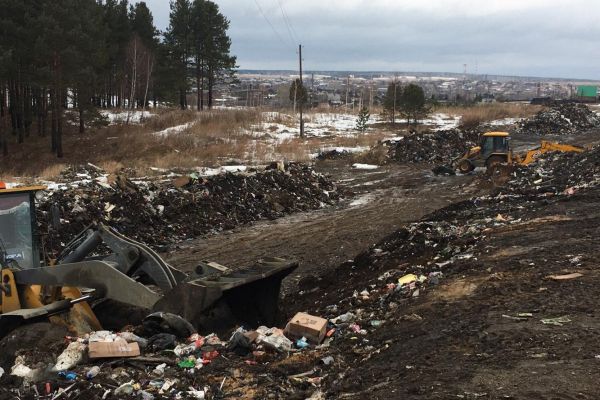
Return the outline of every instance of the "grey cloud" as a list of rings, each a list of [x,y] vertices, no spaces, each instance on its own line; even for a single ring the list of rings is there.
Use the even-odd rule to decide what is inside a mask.
[[[575,1],[570,8],[566,2],[556,1],[551,6],[518,12],[503,11],[481,16],[465,16],[452,11],[435,13],[422,11],[404,12],[366,6],[357,10],[336,8],[323,1],[320,6],[305,9],[296,14],[289,13],[293,25],[305,48],[305,64],[307,69],[322,70],[416,70],[460,72],[464,63],[469,63],[471,72],[477,62],[479,72],[493,74],[546,76],[599,79],[600,73],[594,66],[600,64],[600,53],[596,49],[595,41],[600,33],[599,17],[594,14],[594,2]],[[232,50],[241,68],[296,69],[295,45],[289,37],[276,0],[257,0],[278,32],[279,38],[264,19],[253,0],[235,1],[217,1],[222,11],[231,21]],[[147,0],[161,29],[168,25],[168,0]],[[294,4],[291,0],[283,3],[290,10]],[[587,4],[592,8],[586,13],[583,7]]]

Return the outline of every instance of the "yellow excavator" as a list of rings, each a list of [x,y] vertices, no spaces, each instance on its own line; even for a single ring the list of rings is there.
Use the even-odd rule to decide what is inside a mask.
[[[462,173],[468,173],[479,167],[485,167],[489,169],[499,164],[509,164],[528,165],[535,161],[543,154],[549,152],[573,152],[580,153],[586,150],[577,146],[546,141],[542,141],[538,148],[532,149],[521,155],[514,154],[511,148],[510,143],[511,138],[509,132],[486,132],[480,136],[480,145],[470,149],[460,158],[454,160],[453,165]]]
[[[278,299],[282,280],[299,265],[295,262],[274,258],[259,261],[249,267],[233,270],[214,262],[199,261],[194,272],[185,273],[169,265],[148,247],[122,235],[110,227],[100,224],[91,225],[71,241],[56,260],[45,262],[41,260],[40,243],[35,207],[36,199],[43,187],[28,187],[8,189],[0,183],[0,338],[23,325],[34,322],[49,322],[62,325],[75,335],[101,329],[101,324],[91,306],[107,300],[126,306],[155,312],[162,311],[177,314],[191,322],[199,330],[216,331],[238,324],[273,324],[278,310]]]

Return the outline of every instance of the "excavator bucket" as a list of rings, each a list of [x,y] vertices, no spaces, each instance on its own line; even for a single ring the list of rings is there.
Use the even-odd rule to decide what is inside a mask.
[[[255,327],[263,324],[271,326],[276,322],[278,315],[278,303],[282,280],[298,266],[297,262],[292,262],[282,259],[275,258],[267,260],[262,260],[251,267],[240,270],[233,271],[214,263],[201,263],[201,275],[195,274],[189,277],[163,296],[154,306],[154,310],[169,312],[182,316],[197,328],[205,331],[218,332],[238,324]]]

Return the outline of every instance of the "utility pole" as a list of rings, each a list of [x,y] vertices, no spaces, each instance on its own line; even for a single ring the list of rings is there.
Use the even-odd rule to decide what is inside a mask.
[[[396,107],[397,91],[398,81],[398,77],[396,74],[393,81],[394,87],[394,96],[393,103],[392,120],[392,124],[396,125],[395,124]]]
[[[346,111],[348,108],[349,93],[350,81],[350,77],[348,74],[347,78],[346,87],[346,94],[345,105]]]
[[[302,46],[300,43],[299,48],[299,68],[301,95],[299,101],[300,123],[300,137],[303,138],[304,136],[304,132],[303,109],[303,81],[302,58]]]

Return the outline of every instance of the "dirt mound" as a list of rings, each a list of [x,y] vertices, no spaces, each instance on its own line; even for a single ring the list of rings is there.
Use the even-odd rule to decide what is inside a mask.
[[[291,164],[286,171],[270,170],[239,174],[229,173],[208,177],[192,176],[187,184],[181,186],[170,180],[133,180],[121,177],[108,184],[104,175],[84,169],[77,172],[70,170],[65,174],[67,183],[78,178],[77,187],[54,191],[38,207],[41,232],[50,234],[45,236],[46,249],[56,251],[92,222],[102,222],[115,228],[120,232],[136,240],[155,247],[159,247],[211,232],[217,232],[262,219],[274,219],[290,213],[320,208],[337,201],[339,197],[334,184],[305,165]]]
[[[541,111],[533,117],[520,122],[516,129],[516,133],[539,135],[551,134],[558,135],[581,133],[586,130],[600,126],[600,116],[593,112],[585,104],[569,103],[552,103],[550,107]]]
[[[389,147],[388,156],[389,161],[404,163],[417,163],[421,162],[438,163],[446,163],[459,156],[469,148],[475,145],[478,140],[479,132],[474,130],[464,131],[453,129],[449,130],[421,133],[412,133],[401,138],[396,139],[392,141],[387,141],[383,144]]]

